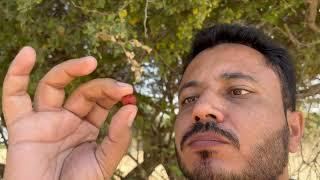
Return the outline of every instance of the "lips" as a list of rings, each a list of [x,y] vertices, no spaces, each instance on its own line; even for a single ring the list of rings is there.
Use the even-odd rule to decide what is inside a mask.
[[[185,145],[189,147],[193,150],[197,151],[201,150],[205,150],[214,148],[218,146],[229,144],[231,143],[221,136],[213,132],[206,132],[204,133],[198,133],[190,138],[190,139],[186,141]]]

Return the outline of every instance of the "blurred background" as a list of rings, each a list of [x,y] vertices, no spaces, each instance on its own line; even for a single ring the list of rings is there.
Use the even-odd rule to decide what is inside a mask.
[[[0,74],[1,82],[0,91],[2,91],[2,82],[8,67],[17,52],[25,45],[29,45],[37,50],[37,64],[33,71],[29,91],[32,96],[37,83],[44,74],[56,64],[69,59],[89,55],[96,57],[99,64],[97,70],[91,75],[73,81],[66,89],[68,95],[80,84],[91,79],[99,77],[111,77],[134,85],[138,99],[139,113],[134,125],[134,139],[129,151],[122,161],[113,179],[183,179],[175,159],[173,125],[177,111],[177,85],[180,78],[181,62],[190,48],[190,43],[193,36],[199,29],[219,23],[238,23],[257,27],[288,48],[295,61],[298,83],[298,109],[303,111],[306,119],[305,133],[301,147],[301,151],[290,156],[290,176],[296,179],[320,179],[320,140],[319,136],[320,118],[320,4],[319,0],[273,0],[266,1],[244,0],[68,0],[0,0]],[[5,164],[5,160],[7,145],[7,133],[1,110],[0,174],[2,175]],[[98,143],[105,135],[110,119],[108,118],[100,132]]]

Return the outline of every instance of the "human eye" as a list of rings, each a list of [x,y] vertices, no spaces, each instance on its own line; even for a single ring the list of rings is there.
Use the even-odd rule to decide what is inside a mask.
[[[193,102],[197,100],[199,98],[196,96],[189,96],[191,97],[188,97],[184,99],[183,98],[182,105],[185,105]]]
[[[238,88],[234,88],[236,89],[231,89],[230,91],[230,95],[233,97],[241,97],[249,94],[253,92],[250,91],[245,89]]]

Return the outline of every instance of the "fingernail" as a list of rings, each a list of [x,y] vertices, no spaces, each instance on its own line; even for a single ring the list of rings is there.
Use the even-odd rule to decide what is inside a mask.
[[[121,87],[131,87],[131,85],[129,84],[117,81],[116,84]]]
[[[128,125],[131,129],[133,123],[136,116],[137,111],[132,111],[134,112],[131,112],[128,118]]]
[[[86,61],[91,62],[93,61],[97,63],[96,57],[95,59],[93,56],[86,56],[79,59]]]
[[[82,58],[87,59],[93,60],[91,59],[96,60],[96,58],[92,56],[86,56]]]

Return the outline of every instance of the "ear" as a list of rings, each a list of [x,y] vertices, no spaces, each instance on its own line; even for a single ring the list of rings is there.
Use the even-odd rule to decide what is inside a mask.
[[[288,125],[290,133],[289,138],[289,151],[292,153],[294,153],[298,151],[300,147],[300,145],[304,130],[304,120],[303,113],[301,112],[293,111],[287,111],[287,117]]]

